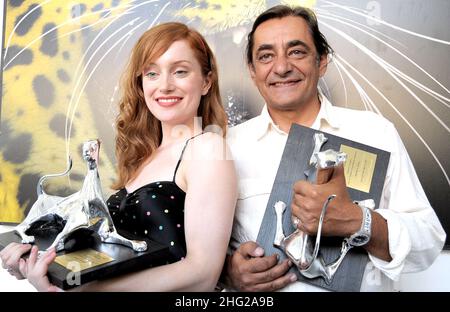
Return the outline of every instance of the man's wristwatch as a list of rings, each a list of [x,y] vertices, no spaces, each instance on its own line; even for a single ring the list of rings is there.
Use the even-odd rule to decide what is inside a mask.
[[[372,222],[371,209],[368,208],[374,206],[373,200],[368,200],[372,202],[363,201],[359,202],[354,202],[361,208],[363,216],[361,227],[358,231],[349,237],[347,241],[352,246],[358,247],[363,246],[369,242],[371,237],[371,226]]]

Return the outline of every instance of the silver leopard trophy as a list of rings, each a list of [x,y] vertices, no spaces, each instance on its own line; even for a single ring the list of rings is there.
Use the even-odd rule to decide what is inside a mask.
[[[292,221],[295,231],[286,237],[283,232],[282,223],[283,214],[286,208],[286,204],[282,201],[277,201],[274,206],[277,218],[277,227],[274,242],[274,246],[284,251],[285,253],[296,266],[301,274],[308,278],[322,277],[328,285],[331,283],[335,274],[347,253],[353,246],[349,244],[347,237],[343,240],[340,254],[335,260],[328,264],[326,264],[320,252],[320,243],[323,221],[329,204],[336,196],[331,194],[325,202],[322,208],[319,220],[317,235],[314,243],[312,237],[297,228],[299,220],[292,216]],[[323,145],[328,140],[323,133],[316,133],[314,136],[314,149],[310,161],[310,166],[305,172],[308,181],[320,184],[328,181],[333,171],[333,168],[338,166],[346,160],[347,155],[341,152],[337,152],[333,150],[320,151]],[[368,206],[374,206],[374,201],[370,199],[356,204]]]
[[[65,242],[73,232],[82,229],[90,230],[98,234],[102,242],[107,243],[120,244],[131,248],[136,251],[143,251],[147,250],[147,245],[145,241],[129,240],[119,235],[115,228],[102,194],[101,185],[98,170],[98,161],[100,145],[100,140],[91,140],[83,143],[83,148],[82,155],[87,165],[87,173],[81,190],[67,197],[62,197],[46,194],[43,189],[43,184],[44,180],[51,177],[62,176],[68,174],[72,166],[72,161],[69,157],[69,162],[67,170],[63,173],[43,176],[39,181],[37,188],[38,198],[31,208],[27,216],[22,223],[16,226],[14,230],[22,237],[22,243],[33,243],[35,240],[34,236],[30,236],[24,233],[36,223],[46,218],[53,217],[60,218],[65,221],[65,225],[48,249],[55,247],[56,252],[64,249]]]

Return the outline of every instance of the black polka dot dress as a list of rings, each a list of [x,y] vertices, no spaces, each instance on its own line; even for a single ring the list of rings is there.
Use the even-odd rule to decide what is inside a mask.
[[[170,251],[171,259],[166,259],[169,264],[183,259],[186,255],[186,247],[184,227],[184,206],[186,194],[175,182],[176,173],[188,143],[192,138],[187,140],[175,169],[172,181],[165,181],[153,182],[143,186],[130,193],[124,188],[109,197],[107,204],[115,226],[119,233],[124,236],[131,239],[148,238],[168,246]]]
[[[108,205],[112,219],[119,233],[128,238],[138,239],[148,238],[169,247],[171,258],[166,261],[170,263],[175,262],[184,258],[186,254],[186,249],[184,229],[184,210],[185,194],[173,181],[162,181],[153,183],[143,186],[131,193],[127,193],[126,189],[122,189],[108,199]]]

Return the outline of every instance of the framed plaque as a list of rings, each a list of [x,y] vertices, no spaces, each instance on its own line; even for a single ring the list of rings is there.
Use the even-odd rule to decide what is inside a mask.
[[[281,259],[285,259],[286,255],[273,245],[276,231],[276,214],[273,205],[278,201],[283,201],[287,206],[283,218],[283,230],[286,236],[292,233],[294,229],[291,220],[291,212],[290,207],[293,194],[293,186],[296,181],[306,179],[305,172],[308,168],[313,149],[313,137],[316,132],[322,132],[306,127],[293,124],[290,131],[265,212],[257,238],[257,243],[264,248],[266,254],[278,253]],[[328,139],[321,150],[332,149],[338,151],[344,151],[347,155],[347,159],[344,165],[347,186],[350,197],[354,200],[374,199],[376,208],[379,204],[390,156],[389,152],[323,132]],[[298,280],[334,291],[359,291],[368,257],[363,248],[353,248],[345,257],[332,282],[328,285],[321,277],[310,279],[303,277],[295,266],[290,269],[297,274]],[[322,237],[320,249],[326,263],[330,263],[339,256],[343,238],[327,237]]]

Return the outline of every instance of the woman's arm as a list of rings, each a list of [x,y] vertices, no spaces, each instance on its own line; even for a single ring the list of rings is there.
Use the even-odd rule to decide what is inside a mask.
[[[187,185],[185,207],[185,232],[187,252],[186,258],[178,262],[133,273],[117,278],[94,282],[80,287],[74,290],[89,291],[213,291],[222,269],[231,232],[235,205],[237,196],[236,177],[233,162],[224,156],[224,139],[217,135],[211,133],[207,133],[190,142],[186,150],[177,175],[184,179]]]
[[[14,243],[14,242],[7,245],[4,249],[0,251],[0,257],[3,268],[7,270],[10,274],[14,276],[18,279],[22,279],[27,278],[21,272],[19,267],[21,259],[26,253],[30,251],[32,246],[29,244]]]

